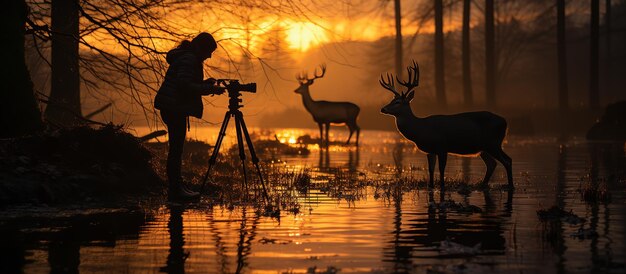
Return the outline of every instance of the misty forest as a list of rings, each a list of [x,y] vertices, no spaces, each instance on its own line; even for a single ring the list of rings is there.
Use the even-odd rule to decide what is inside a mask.
[[[350,1],[272,0],[6,0],[0,10],[0,28],[4,36],[0,81],[0,273],[508,273],[625,273],[626,262],[626,0],[360,0]]]

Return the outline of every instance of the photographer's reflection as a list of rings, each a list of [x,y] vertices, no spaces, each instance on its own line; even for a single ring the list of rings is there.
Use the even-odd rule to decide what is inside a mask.
[[[170,237],[170,247],[167,259],[166,266],[160,269],[161,272],[170,273],[185,273],[185,259],[189,256],[189,252],[185,253],[184,248],[183,223],[182,215],[186,209],[181,205],[169,205],[170,214],[168,224],[168,229]]]
[[[335,167],[336,168],[342,169],[347,168],[347,171],[352,173],[356,172],[359,166],[360,162],[360,156],[359,147],[355,147],[350,149],[347,151],[348,155],[347,163],[338,165],[336,162]],[[330,153],[329,148],[321,147],[319,151],[318,167],[320,171],[330,171],[331,167]],[[334,157],[338,156],[338,154],[343,152],[333,152],[335,153]]]

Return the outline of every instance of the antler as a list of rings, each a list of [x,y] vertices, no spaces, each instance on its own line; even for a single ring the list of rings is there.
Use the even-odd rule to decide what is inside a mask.
[[[389,73],[387,73],[386,76],[387,79],[386,82],[382,74],[381,75],[379,82],[382,87],[392,92],[393,92],[396,97],[400,97],[401,95],[396,91],[395,86],[393,79],[393,75]]]
[[[398,83],[406,87],[407,91],[402,93],[403,94],[410,91],[419,85],[419,76],[420,76],[418,64],[413,60],[411,67],[407,67],[408,77],[408,81],[405,82],[400,80],[396,75],[396,81],[397,79]]]
[[[326,64],[322,64],[320,65],[321,71],[321,75],[318,75],[317,72],[317,68],[315,69],[314,76],[313,78],[308,78],[308,73],[304,72],[305,73],[300,73],[296,75],[296,79],[301,83],[303,84],[307,82],[313,83],[311,82],[316,79],[321,78],[325,75],[326,69]]]
[[[304,83],[308,81],[308,77],[307,73],[303,72],[305,73],[300,73],[296,74],[296,78],[300,83]]]
[[[322,64],[320,65],[321,71],[321,75],[318,76],[317,73],[317,67],[315,70],[314,74],[314,78],[310,80],[318,79],[316,78],[321,78],[325,75],[326,69],[326,64]]]

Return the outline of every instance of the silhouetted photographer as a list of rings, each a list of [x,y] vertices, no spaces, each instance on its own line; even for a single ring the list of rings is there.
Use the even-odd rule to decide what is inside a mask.
[[[168,52],[166,59],[169,65],[165,78],[155,98],[155,108],[160,110],[161,116],[168,129],[169,148],[167,162],[167,172],[169,187],[168,196],[170,200],[180,200],[191,199],[199,197],[199,193],[188,188],[183,181],[181,174],[182,154],[187,130],[189,129],[189,115],[201,119],[203,111],[202,95],[223,94],[226,88],[220,86],[217,80],[212,78],[204,80],[203,61],[211,57],[212,53],[217,49],[217,43],[211,34],[202,32],[190,41],[182,41],[180,45]]]

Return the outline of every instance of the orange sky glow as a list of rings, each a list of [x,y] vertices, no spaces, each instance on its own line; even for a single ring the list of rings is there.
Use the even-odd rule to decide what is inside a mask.
[[[267,40],[277,31],[282,32],[279,36],[286,49],[294,55],[300,54],[326,43],[346,41],[373,41],[382,37],[395,35],[395,28],[392,9],[393,5],[389,4],[383,9],[387,12],[368,15],[348,16],[344,14],[335,14],[331,16],[313,16],[306,18],[299,16],[279,16],[263,14],[259,12],[252,12],[243,19],[239,16],[219,16],[214,13],[204,12],[195,12],[195,8],[166,13],[164,20],[181,32],[191,36],[203,31],[212,32],[217,39],[223,41],[219,44],[226,50],[233,53],[249,51],[253,56],[260,56]],[[419,28],[407,14],[402,22],[402,28],[403,36],[408,37],[418,33],[428,33],[433,31],[432,22],[426,21]],[[97,32],[83,38],[91,43],[111,44],[111,47],[117,47],[116,42],[103,39],[107,34]],[[157,50],[166,51],[176,46],[174,42],[155,39],[149,42],[156,46]],[[455,20],[448,20],[445,25],[446,31],[457,28],[460,23]],[[411,2],[403,1],[408,14]],[[376,1],[366,1],[369,5],[376,4]],[[120,48],[120,53],[125,50]]]

